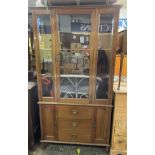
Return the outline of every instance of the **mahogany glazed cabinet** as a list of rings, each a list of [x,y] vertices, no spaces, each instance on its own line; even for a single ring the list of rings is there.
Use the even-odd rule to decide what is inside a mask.
[[[88,7],[61,7],[37,8],[33,10],[33,16],[34,38],[36,57],[37,76],[39,100],[41,128],[41,142],[76,144],[94,145],[110,147],[110,133],[112,104],[113,82],[114,65],[115,61],[116,41],[120,5],[110,5],[108,6],[102,6],[98,7],[94,6]]]

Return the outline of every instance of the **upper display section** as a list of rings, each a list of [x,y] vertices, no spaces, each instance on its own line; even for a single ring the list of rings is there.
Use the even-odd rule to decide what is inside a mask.
[[[101,104],[110,104],[112,97],[113,72],[114,66],[114,60],[116,48],[116,38],[118,27],[119,6],[111,6],[98,8],[97,7],[87,8],[82,7],[76,8],[64,7],[60,8],[44,9],[42,8],[38,9],[34,9],[33,13],[34,35],[35,48],[37,61],[37,68],[38,88],[41,101],[48,101],[64,103]]]

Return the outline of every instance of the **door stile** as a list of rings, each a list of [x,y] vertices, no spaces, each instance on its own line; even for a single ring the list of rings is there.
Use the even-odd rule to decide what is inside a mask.
[[[113,93],[113,78],[114,74],[115,62],[116,51],[117,45],[117,41],[116,43],[117,39],[118,27],[119,16],[119,12],[120,8],[118,7],[119,8],[115,8],[114,15],[114,25],[113,36],[112,53],[111,64],[110,69],[111,67],[110,76],[111,74],[110,79],[109,84],[110,82],[109,88],[109,92],[108,96],[110,97],[109,100],[110,103],[112,103],[112,95],[109,95]]]
[[[54,98],[55,96],[54,101],[58,102],[57,101],[57,97],[58,99],[57,92],[57,75],[56,68],[57,70],[56,61],[56,38],[55,40],[56,36],[56,30],[55,29],[56,25],[55,27],[56,20],[55,22],[56,18],[55,15],[54,10],[51,10],[51,29],[53,33],[51,34],[52,36],[51,35],[52,39],[52,48],[53,62],[53,72],[54,76],[53,74],[54,78]]]
[[[38,89],[38,96],[40,101],[42,101],[42,92],[41,81],[40,77],[41,73],[40,61],[39,48],[39,43],[37,29],[37,14],[36,16],[35,12],[33,12],[33,23],[34,35],[34,39],[33,37],[34,41],[35,50],[36,60],[36,67],[37,75]]]
[[[93,69],[94,63],[93,64],[94,58],[93,59],[94,46],[95,42],[94,41],[94,32],[95,28],[94,25],[95,13],[95,9],[93,9],[91,15],[91,31],[90,46],[90,61],[89,66],[90,70],[89,75],[90,76],[89,81],[89,104],[90,104],[94,103],[92,102],[93,96],[93,71],[94,73]]]
[[[97,61],[97,57],[98,53],[97,55],[98,51],[98,35],[99,27],[99,23],[98,18],[99,20],[99,14],[97,9],[96,8],[93,21],[94,25],[94,31],[93,29],[94,33],[94,39],[93,37],[94,43],[93,58],[93,76],[92,74],[93,80],[93,96],[92,101],[93,105],[95,103],[96,95],[95,96],[96,92],[96,69]]]
[[[54,41],[55,41],[54,48],[55,61],[55,65],[56,81],[56,101],[59,102],[60,100],[60,68],[59,63],[60,59],[59,50],[60,52],[59,43],[59,39],[58,24],[58,17],[56,11],[57,10],[53,10],[52,15],[53,13],[54,19]]]

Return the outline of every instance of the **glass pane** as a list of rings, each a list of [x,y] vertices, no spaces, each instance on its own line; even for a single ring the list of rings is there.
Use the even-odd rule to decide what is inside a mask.
[[[101,49],[107,50],[112,49],[112,45],[113,29],[113,22],[114,20],[113,15],[108,14],[104,15],[101,14],[100,16],[100,20],[99,33],[99,41],[98,48]]]
[[[42,91],[42,95],[48,97],[52,97],[54,96],[53,79],[53,72],[52,55],[52,43],[51,26],[50,15],[41,15],[37,17],[38,36],[39,40],[39,45],[40,59],[41,73]]]
[[[109,84],[110,70],[110,64],[112,51],[112,47],[113,29],[113,22],[114,20],[113,15],[106,14],[102,15],[101,13],[100,18],[99,36],[98,51],[97,66],[97,70],[96,75],[97,73],[96,86],[96,99],[107,99],[108,97]]]
[[[60,41],[59,39],[60,51],[60,91],[61,96],[59,97],[68,98],[88,98],[89,82],[89,51],[90,53],[89,47],[90,43],[91,21],[91,15],[60,15],[58,16],[59,24],[59,35]]]
[[[73,50],[80,49],[88,49],[90,45],[90,41],[91,23],[91,16],[89,15],[60,15],[58,16],[59,24],[59,36],[60,40],[59,41],[60,49],[64,49],[62,50],[69,49]]]
[[[68,98],[88,98],[89,80],[89,52],[87,51],[72,51],[68,50],[70,51],[61,51],[60,54],[60,85],[61,97]]]
[[[59,32],[60,60],[60,91],[61,96],[59,97],[68,98],[88,98],[89,82],[89,54],[90,48],[89,50],[90,43],[91,21],[91,15],[85,15],[87,14],[83,15],[60,15],[58,16],[59,24]]]

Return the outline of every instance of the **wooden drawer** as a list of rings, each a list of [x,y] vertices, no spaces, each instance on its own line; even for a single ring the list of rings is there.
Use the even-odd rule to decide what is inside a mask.
[[[115,111],[115,120],[118,120],[127,119],[127,113],[123,112],[121,112],[117,111],[116,113]]]
[[[81,130],[90,129],[92,128],[92,123],[93,123],[91,119],[58,119],[58,128],[63,129],[77,129]]]
[[[93,109],[90,107],[73,106],[72,106],[57,106],[57,117],[58,119],[61,118],[69,119],[73,118],[90,119],[93,117]]]
[[[110,150],[110,155],[127,155],[127,152],[125,151],[119,150],[115,149],[117,150]]]
[[[121,150],[126,150],[127,148],[127,138],[123,136],[114,136],[113,147],[114,149]]]
[[[90,143],[92,140],[91,132],[90,128],[89,130],[62,130],[60,129],[58,133],[58,139],[61,141],[77,142],[86,143]]]
[[[115,107],[122,107],[127,108],[127,94],[117,94],[115,97]]]
[[[122,107],[115,107],[115,112],[122,113],[127,113],[127,111],[126,107],[120,106]]]
[[[115,122],[114,131],[114,135],[118,135],[127,136],[127,120],[122,120],[124,119],[120,120],[116,120]]]

